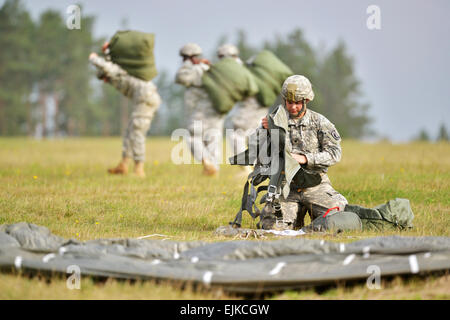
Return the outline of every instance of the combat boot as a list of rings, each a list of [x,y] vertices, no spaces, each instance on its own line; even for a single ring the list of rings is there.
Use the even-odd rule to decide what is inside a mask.
[[[113,174],[120,174],[124,175],[128,174],[128,167],[130,160],[129,158],[124,157],[120,163],[114,168],[112,168],[108,169],[108,173]]]
[[[144,178],[146,175],[144,169],[144,162],[142,161],[135,161],[134,174],[139,177]]]
[[[203,174],[209,176],[213,176],[217,175],[218,171],[218,169],[212,164],[206,160],[202,160],[203,168]]]

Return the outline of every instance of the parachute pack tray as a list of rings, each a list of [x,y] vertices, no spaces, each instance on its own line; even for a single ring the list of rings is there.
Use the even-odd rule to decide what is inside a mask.
[[[211,243],[199,242],[183,242],[141,239],[101,239],[82,242],[74,240],[67,240],[53,234],[47,228],[27,223],[0,225],[0,268],[5,271],[20,270],[25,273],[57,274],[66,275],[69,266],[79,266],[82,276],[108,277],[122,279],[153,279],[189,282],[206,286],[221,286],[225,291],[246,293],[267,292],[328,284],[343,280],[358,280],[365,281],[371,274],[372,267],[377,265],[381,277],[397,275],[416,274],[450,269],[450,237],[405,237],[395,236],[371,238],[350,243],[340,243],[300,238],[264,241],[248,241],[242,240]]]

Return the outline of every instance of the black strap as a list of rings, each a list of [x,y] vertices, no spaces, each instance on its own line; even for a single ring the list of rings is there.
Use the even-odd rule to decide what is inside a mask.
[[[268,150],[270,146],[270,139],[267,139],[269,135],[267,133],[266,129],[260,128],[256,130],[256,140],[250,139],[248,148],[244,151],[229,158],[230,165],[234,165],[251,166],[258,162],[259,162],[259,154],[261,150]]]
[[[234,220],[230,224],[231,226],[236,227],[241,227],[242,221],[242,213],[244,210],[248,212],[254,221],[262,213],[256,204],[256,200],[260,192],[267,190],[268,186],[260,186],[256,189],[253,183],[253,181],[256,176],[257,175],[253,174],[259,170],[257,169],[250,174],[244,187],[241,202],[241,206]],[[250,194],[248,193],[250,189]]]
[[[242,221],[242,213],[245,209],[250,214],[253,220],[260,216],[261,212],[256,204],[256,199],[259,193],[266,190],[270,191],[272,196],[280,193],[281,185],[284,175],[285,162],[284,155],[284,145],[285,133],[283,129],[276,126],[270,116],[268,118],[269,124],[269,128],[279,130],[279,146],[278,155],[280,160],[278,169],[275,174],[270,175],[269,185],[265,186],[261,186],[256,190],[254,186],[263,181],[259,179],[263,170],[267,169],[257,162],[252,173],[250,173],[245,184],[241,201],[241,206],[234,220],[229,224],[235,227],[241,227]],[[249,149],[230,158],[230,163],[235,164],[244,157],[246,165],[251,164],[258,160],[258,156],[254,159],[250,156]],[[277,155],[272,154],[271,139],[258,139],[258,155],[261,150],[270,151],[271,152],[270,156],[273,157]],[[269,199],[272,203],[273,207],[273,199]]]
[[[285,137],[285,133],[283,129],[275,125],[272,119],[268,116],[269,128],[278,129],[279,137],[279,148],[278,152],[279,162],[277,173],[270,175],[269,188],[272,186],[275,188],[275,193],[280,193],[281,184],[284,175],[285,163],[284,152],[285,142],[284,144]],[[277,155],[272,154],[274,148],[271,148],[271,153],[270,155],[272,158]],[[269,198],[268,200],[270,201],[274,200]]]

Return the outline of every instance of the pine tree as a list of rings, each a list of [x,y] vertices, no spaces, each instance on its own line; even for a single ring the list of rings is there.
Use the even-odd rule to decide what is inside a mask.
[[[438,141],[448,142],[449,140],[449,135],[447,131],[446,127],[444,123],[442,123],[439,129],[437,140]]]
[[[415,140],[418,141],[426,142],[430,141],[430,139],[429,135],[425,129],[421,129]]]
[[[34,53],[35,39],[33,39],[34,31],[34,25],[30,16],[19,0],[7,0],[0,9],[0,108],[0,134],[5,135],[24,134],[32,132],[32,116],[33,112],[30,97],[33,85],[33,80],[36,65],[32,63]]]
[[[361,84],[355,75],[353,59],[348,55],[346,47],[344,43],[340,42],[325,58],[320,65],[316,84],[315,82],[316,91],[320,92],[320,98],[315,105],[328,119],[334,123],[343,137],[349,137],[358,138],[368,133],[368,126],[370,119],[367,114],[370,105],[361,102]]]

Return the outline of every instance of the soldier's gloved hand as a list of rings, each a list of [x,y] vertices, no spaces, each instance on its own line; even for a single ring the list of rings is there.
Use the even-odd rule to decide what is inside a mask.
[[[268,121],[267,117],[263,117],[265,118],[262,118],[262,124],[263,128],[268,129]]]

